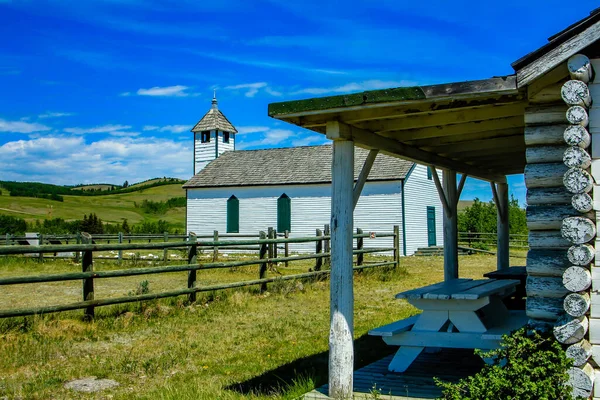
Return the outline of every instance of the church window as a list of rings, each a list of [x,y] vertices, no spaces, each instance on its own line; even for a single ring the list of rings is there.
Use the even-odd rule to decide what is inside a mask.
[[[202,131],[201,134],[201,143],[206,143],[210,142],[210,131]]]
[[[228,132],[223,132],[223,143],[229,143],[230,133]]]
[[[278,198],[277,203],[277,232],[291,231],[291,199],[284,193]]]
[[[233,194],[227,201],[227,233],[239,233],[239,200]]]

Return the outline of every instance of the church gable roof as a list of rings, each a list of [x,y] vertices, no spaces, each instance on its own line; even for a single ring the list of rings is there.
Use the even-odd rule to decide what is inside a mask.
[[[225,152],[218,158],[210,163],[201,171],[187,182],[183,187],[188,188],[277,185],[323,183],[331,183],[331,171],[332,149],[331,144],[321,146],[313,146]],[[398,158],[378,154],[370,172],[368,181],[400,180],[405,178],[415,163]],[[361,148],[355,148],[355,163],[354,178],[357,179],[369,151]]]
[[[192,132],[197,132],[215,130],[224,131],[233,133],[237,133],[237,130],[235,128],[225,116],[218,108],[216,98],[213,98],[212,107],[194,127],[193,126]]]

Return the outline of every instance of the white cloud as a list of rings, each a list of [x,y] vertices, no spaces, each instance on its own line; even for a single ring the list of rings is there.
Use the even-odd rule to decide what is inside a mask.
[[[23,121],[8,121],[0,118],[0,132],[26,133],[31,133],[51,130],[51,128],[45,125],[37,123],[31,123]]]
[[[33,139],[9,142],[0,146],[0,168],[3,172],[3,179],[25,181],[40,181],[58,184],[69,184],[105,181],[117,183],[127,180],[132,181],[139,181],[158,176],[174,176],[189,179],[189,172],[192,161],[192,150],[188,143],[149,137],[132,138],[130,137],[108,138],[86,144],[85,136],[50,136]]]
[[[152,131],[160,129],[160,128],[161,127],[157,126],[148,125],[143,127],[143,131]]]
[[[234,85],[230,85],[223,88],[226,90],[242,91],[246,97],[250,97],[251,98],[261,91],[272,96],[278,97],[283,95],[283,93],[270,87],[267,82],[256,82],[252,83],[246,83]]]
[[[305,146],[317,144],[323,144],[327,142],[325,135],[312,135],[308,136],[298,137],[291,142],[293,146]]]
[[[148,125],[143,127],[143,131],[167,132],[174,133],[180,133],[191,130],[191,126],[189,125],[168,125],[160,127],[161,126],[159,126]]]
[[[315,87],[298,90],[291,93],[293,95],[301,94],[320,95],[331,93],[344,93],[391,88],[395,87],[410,86],[417,84],[415,81],[406,81],[408,80],[396,81],[370,80],[359,82],[353,82],[338,86],[330,87]]]
[[[48,112],[38,115],[38,118],[42,119],[47,118],[54,118],[70,116],[76,115],[74,113],[66,112]]]
[[[117,137],[135,137],[140,135],[142,133],[138,132],[136,132],[130,131],[132,132],[120,131],[112,131],[107,133],[109,134],[109,135]]]
[[[238,141],[237,147],[240,149],[256,148],[263,147],[274,147],[289,139],[298,136],[295,132],[285,129],[272,129],[270,128],[262,133],[262,138],[256,140],[246,141]]]
[[[191,95],[186,91],[190,87],[181,85],[174,85],[176,86],[160,87],[156,86],[148,89],[141,88],[136,91],[137,95],[144,96],[150,96],[173,97],[183,97]]]
[[[130,129],[132,127],[129,125],[114,125],[110,124],[108,125],[99,126],[91,128],[82,128],[78,127],[70,128],[65,128],[64,131],[69,133],[78,134],[82,134],[105,133],[109,133],[118,131],[122,131]]]
[[[269,127],[263,126],[239,126],[235,128],[238,130],[238,134],[244,134],[253,133],[264,132],[270,129]]]

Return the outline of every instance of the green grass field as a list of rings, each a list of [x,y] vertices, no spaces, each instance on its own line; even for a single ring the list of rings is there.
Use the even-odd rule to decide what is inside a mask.
[[[199,296],[195,304],[187,304],[183,297],[137,304],[98,308],[94,322],[83,322],[82,310],[39,317],[0,319],[0,398],[58,399],[292,399],[326,382],[329,321],[329,281],[302,283],[292,281],[272,284],[267,293],[261,294],[254,288],[233,290]],[[418,311],[403,300],[395,300],[394,295],[401,291],[443,280],[443,261],[441,257],[408,257],[401,259],[402,268],[394,270],[373,270],[355,274],[355,328],[356,368],[367,364],[395,350],[384,345],[381,339],[366,336],[367,330],[414,314]],[[60,300],[67,302],[77,298],[81,292],[81,281],[59,283],[2,287],[0,303],[6,308]],[[142,280],[149,279],[151,292],[185,286],[185,272],[167,275],[141,276],[127,280],[121,278],[98,280],[97,298],[135,291]],[[0,262],[0,276],[76,271],[81,267],[69,261],[39,263],[34,259],[2,258]],[[121,383],[118,388],[96,394],[79,394],[63,388],[65,381],[88,376],[113,379]],[[478,278],[495,268],[495,257],[484,255],[460,256],[460,276]],[[256,267],[232,270],[203,271],[198,273],[199,285],[257,277]],[[313,263],[304,261],[289,267],[291,271],[306,271]],[[110,262],[96,262],[95,269],[116,268]],[[522,264],[522,259],[511,259],[514,265]]]
[[[4,190],[0,198],[0,214],[8,215],[23,218],[29,221],[42,220],[49,218],[62,218],[66,220],[82,219],[84,214],[89,214],[93,212],[104,222],[115,223],[122,223],[123,219],[127,219],[130,225],[145,221],[155,221],[159,219],[165,220],[178,229],[185,229],[185,208],[183,207],[169,210],[165,215],[148,215],[143,213],[141,209],[135,208],[134,203],[140,203],[144,200],[165,201],[173,197],[184,197],[185,193],[180,184],[174,184],[145,189],[131,193],[96,196],[64,196],[64,202],[26,197],[11,197]]]

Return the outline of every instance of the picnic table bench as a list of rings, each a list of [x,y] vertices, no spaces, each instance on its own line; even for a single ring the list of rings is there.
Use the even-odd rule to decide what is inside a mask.
[[[468,348],[489,349],[498,348],[502,336],[525,325],[527,321],[524,310],[509,311],[501,299],[514,292],[520,280],[470,279],[452,279],[443,282],[399,293],[396,298],[405,299],[411,304],[424,311],[420,314],[371,330],[369,334],[375,336],[381,336],[387,344],[400,346],[388,368],[391,372],[404,372],[426,347],[441,348]]]

